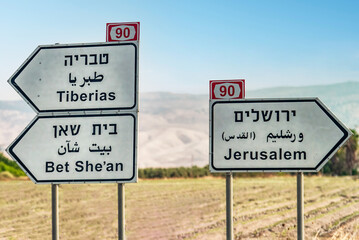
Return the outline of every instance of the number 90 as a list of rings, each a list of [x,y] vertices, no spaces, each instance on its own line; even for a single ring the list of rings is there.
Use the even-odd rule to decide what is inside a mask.
[[[232,85],[227,86],[223,85],[222,86],[221,85],[219,89],[220,95],[220,96],[224,97],[226,96],[233,97],[235,93],[235,87]]]
[[[130,29],[127,27],[123,28],[125,29],[119,28],[117,28],[116,31],[116,36],[117,38],[121,38],[123,36],[125,38],[129,38],[130,34]]]

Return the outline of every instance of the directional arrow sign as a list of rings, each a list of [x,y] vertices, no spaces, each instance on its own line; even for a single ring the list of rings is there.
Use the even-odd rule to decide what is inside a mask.
[[[137,178],[136,155],[136,138],[137,134],[136,125],[136,115],[129,113],[123,114],[102,115],[50,116],[37,116],[12,144],[8,147],[7,151],[12,157],[35,183],[63,183],[96,182],[135,182]]]
[[[137,111],[138,71],[138,42],[128,42],[126,43],[101,43],[89,44],[53,45],[39,46],[15,73],[9,80],[10,84],[33,108],[37,112],[76,111],[83,110],[110,110],[125,109]]]
[[[306,172],[319,171],[323,166],[348,139],[351,133],[323,104],[318,98],[312,99],[249,99],[237,101],[210,101],[210,167],[212,172],[229,171],[297,171]]]

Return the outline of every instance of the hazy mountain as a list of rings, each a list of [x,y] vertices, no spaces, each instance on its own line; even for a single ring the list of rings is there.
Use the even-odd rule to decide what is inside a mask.
[[[284,87],[263,89],[254,91],[249,91],[245,94],[247,98],[267,98],[304,97],[318,97],[338,118],[350,128],[359,127],[359,82],[348,82],[339,84],[298,87]]]
[[[139,130],[139,160],[138,162],[140,167],[160,167],[181,166],[198,165],[202,166],[208,163],[208,104],[208,97],[204,95],[176,94],[168,93],[142,93],[140,99]]]
[[[0,101],[0,151],[4,151],[4,150],[17,136],[31,120],[35,115],[31,108],[23,101]]]
[[[208,114],[208,95],[178,94],[162,92],[155,93],[141,93],[140,96],[138,163],[139,167],[164,167],[197,165],[202,166],[208,163],[208,125],[209,121]],[[302,97],[319,97],[335,115],[349,127],[352,128],[359,126],[359,82],[349,82],[347,83],[319,86],[270,88],[246,92],[246,98],[269,98]],[[21,131],[30,121],[35,115],[29,106],[23,101],[10,102],[6,101],[0,101],[0,148],[7,146]]]

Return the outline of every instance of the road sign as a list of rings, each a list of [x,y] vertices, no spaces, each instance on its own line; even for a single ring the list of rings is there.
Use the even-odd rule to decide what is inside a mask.
[[[124,22],[120,23],[107,23],[106,26],[106,41],[109,42],[115,42],[122,41],[120,42],[127,41],[139,41],[140,35],[140,22]]]
[[[135,182],[137,178],[136,153],[137,132],[136,123],[136,115],[131,113],[126,113],[122,114],[96,115],[56,116],[37,116],[12,144],[8,147],[7,151],[11,156],[35,183],[70,183],[113,182]]]
[[[48,45],[38,47],[8,81],[13,88],[29,103],[36,112],[80,111],[91,110],[113,110],[124,109],[137,111],[138,71],[138,42],[129,42],[127,43],[108,43]]]
[[[210,101],[210,168],[212,172],[231,171],[293,171],[308,172],[319,171],[322,167],[348,139],[351,133],[324,105],[319,99],[314,98],[308,99],[254,99],[223,101]]]
[[[235,80],[214,80],[210,81],[210,99],[243,99],[245,96],[245,80],[243,79],[239,79]]]

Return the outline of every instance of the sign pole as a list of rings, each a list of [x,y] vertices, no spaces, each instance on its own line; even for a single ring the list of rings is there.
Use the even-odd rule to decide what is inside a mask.
[[[58,184],[51,184],[52,194],[52,240],[59,240],[59,222],[58,203]]]
[[[298,172],[297,175],[297,239],[300,240],[304,240],[304,181],[303,172]]]
[[[125,240],[125,188],[124,184],[120,183],[118,185],[118,239],[121,240]]]
[[[233,238],[233,177],[232,172],[226,172],[226,230],[227,240],[232,240]]]
[[[210,81],[210,100],[220,100],[237,99],[245,99],[245,79],[234,79],[232,80],[214,80]],[[230,240],[234,239],[233,222],[233,175],[231,171],[227,171],[226,174],[226,239]],[[212,119],[211,113],[209,118]],[[212,103],[211,101],[210,102],[210,107]]]
[[[233,238],[233,202],[232,176],[233,172],[247,172],[252,171],[275,172],[281,171],[297,173],[297,232],[298,240],[304,240],[304,193],[303,172],[319,171],[322,167],[349,138],[352,134],[318,98],[259,99],[245,99],[244,88],[244,80],[211,80],[210,84],[209,131],[209,155],[210,159],[209,166],[211,172],[226,172],[226,226],[227,240]]]

